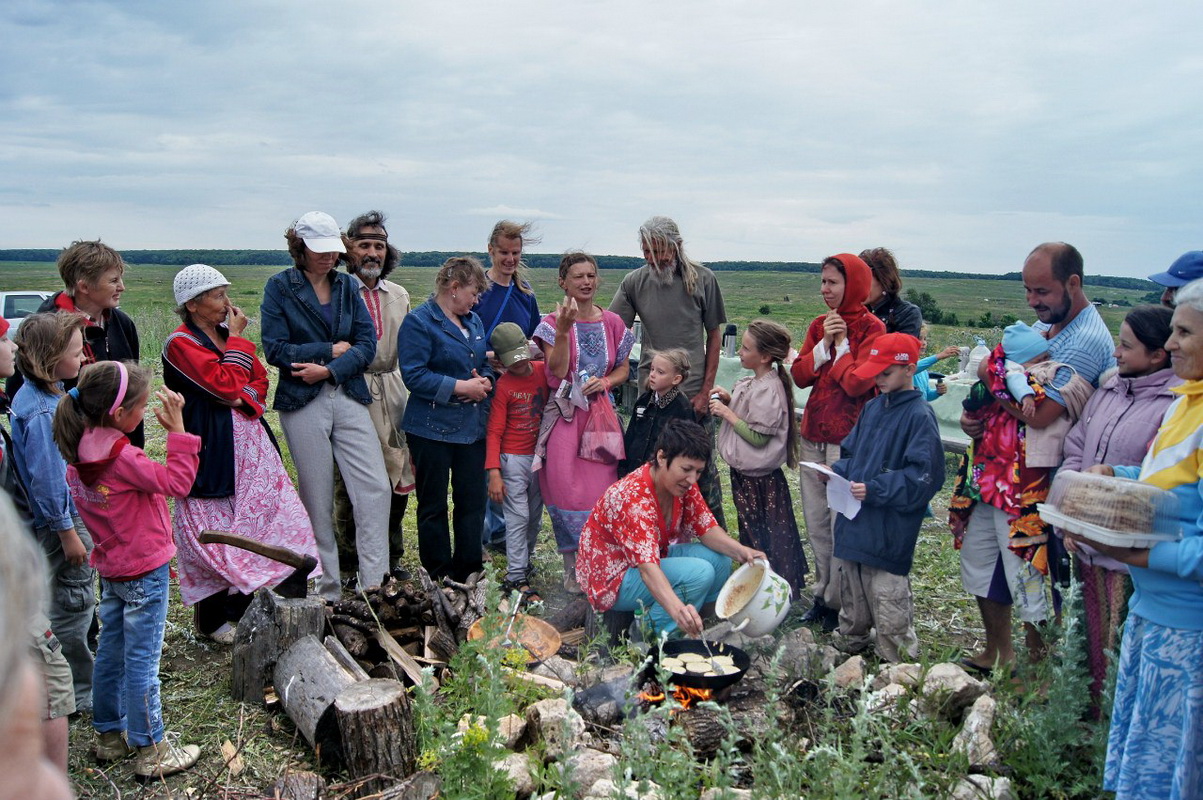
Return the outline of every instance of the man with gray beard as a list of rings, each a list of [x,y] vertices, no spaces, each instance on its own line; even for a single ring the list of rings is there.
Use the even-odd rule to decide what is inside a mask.
[[[645,265],[624,276],[609,308],[631,327],[637,315],[642,323],[639,387],[645,386],[652,357],[656,351],[680,347],[688,352],[693,370],[681,387],[682,394],[689,399],[696,415],[713,437],[715,422],[707,410],[719,363],[721,327],[726,321],[722,293],[713,272],[686,255],[678,225],[669,217],[653,216],[640,227],[639,234]],[[713,457],[710,458],[698,485],[720,527],[726,528],[722,505],[722,491]]]
[[[346,251],[344,262],[374,323],[377,340],[376,353],[364,376],[373,400],[368,409],[381,446],[390,484],[393,488],[389,519],[389,565],[394,575],[401,579],[410,577],[399,562],[404,550],[402,521],[407,505],[408,494],[414,489],[414,478],[410,456],[404,437],[398,433],[408,394],[398,367],[398,334],[402,321],[411,308],[409,294],[401,285],[385,279],[399,263],[399,251],[389,244],[384,215],[378,211],[370,211],[351,220],[344,236]],[[354,551],[355,531],[352,505],[340,476],[336,472],[335,495],[335,528],[343,571],[354,575],[357,559]]]

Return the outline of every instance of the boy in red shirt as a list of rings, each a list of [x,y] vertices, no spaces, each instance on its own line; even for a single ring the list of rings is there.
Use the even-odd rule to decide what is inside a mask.
[[[529,576],[536,540],[541,527],[544,507],[538,480],[533,470],[534,453],[548,393],[544,362],[531,360],[528,341],[520,326],[506,321],[495,328],[490,338],[492,349],[506,371],[498,378],[487,426],[485,466],[488,474],[488,495],[493,502],[502,504],[506,523],[507,570],[503,588],[507,591],[518,589],[524,602],[538,602],[543,599],[529,586]]]

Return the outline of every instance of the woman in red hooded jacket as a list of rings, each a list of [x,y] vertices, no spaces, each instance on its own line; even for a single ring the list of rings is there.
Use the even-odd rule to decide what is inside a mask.
[[[872,273],[860,257],[845,253],[825,258],[821,271],[821,294],[830,311],[811,322],[790,373],[798,387],[812,387],[801,423],[800,460],[831,465],[840,458],[839,444],[851,430],[863,406],[875,393],[874,378],[856,378],[853,371],[868,357],[872,343],[886,328],[864,305],[869,293]],[[825,630],[834,630],[838,623],[838,585],[832,573],[833,525],[826,497],[826,488],[818,472],[803,468],[799,477],[804,519],[814,557],[815,581],[811,588],[815,604],[803,619],[808,622],[821,622]]]

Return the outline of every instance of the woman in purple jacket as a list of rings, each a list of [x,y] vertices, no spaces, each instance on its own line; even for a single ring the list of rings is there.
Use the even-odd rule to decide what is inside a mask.
[[[1164,347],[1170,333],[1171,309],[1162,306],[1142,305],[1132,310],[1121,325],[1118,344],[1114,352],[1118,371],[1102,383],[1084,407],[1080,418],[1065,438],[1061,469],[1080,470],[1094,464],[1139,465],[1159,427],[1164,411],[1176,396],[1169,389],[1183,382],[1171,370],[1169,357]],[[1126,615],[1126,603],[1132,589],[1126,565],[1098,553],[1089,546],[1079,543],[1075,565],[1082,589],[1088,663],[1092,675],[1091,694],[1096,709],[1108,667],[1107,654],[1118,645],[1118,630]]]

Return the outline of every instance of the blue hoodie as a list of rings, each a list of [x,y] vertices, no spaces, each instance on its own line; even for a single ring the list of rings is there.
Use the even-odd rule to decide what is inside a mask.
[[[943,449],[934,412],[914,388],[889,393],[873,399],[866,405],[852,430],[840,445],[850,455],[833,464],[832,470],[850,481],[866,483],[866,497],[855,519],[849,520],[841,514],[836,515],[834,530],[834,555],[838,558],[866,565],[899,575],[909,574],[920,527],[929,502],[943,485],[945,468]]]

